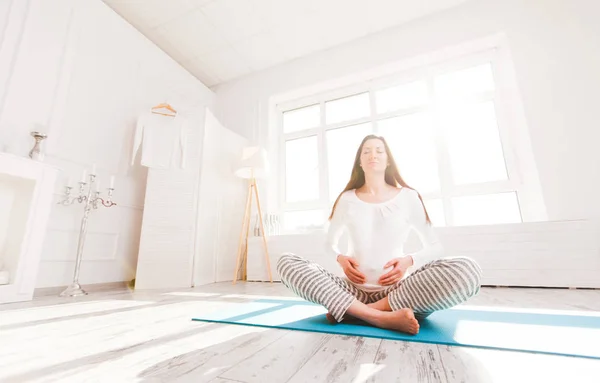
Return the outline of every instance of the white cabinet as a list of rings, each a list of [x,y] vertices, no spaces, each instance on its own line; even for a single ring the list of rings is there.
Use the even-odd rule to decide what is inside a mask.
[[[54,187],[60,170],[49,165],[12,155],[0,153],[0,261],[3,277],[0,286],[0,303],[24,301],[32,299],[35,286],[42,247],[53,200]]]

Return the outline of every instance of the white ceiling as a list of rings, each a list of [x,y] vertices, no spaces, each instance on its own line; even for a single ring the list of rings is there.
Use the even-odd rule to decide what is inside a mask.
[[[103,0],[113,9],[207,86],[211,86],[303,56],[344,43],[461,3],[467,0]]]

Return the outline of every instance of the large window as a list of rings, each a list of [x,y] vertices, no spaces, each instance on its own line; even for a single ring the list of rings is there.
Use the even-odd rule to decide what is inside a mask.
[[[493,55],[479,55],[472,58],[419,69],[408,73],[298,100],[291,104],[279,105],[281,159],[284,163],[281,174],[280,201],[285,231],[292,232],[323,225],[334,201],[348,182],[358,146],[363,138],[370,133],[385,136],[400,170],[406,182],[421,193],[435,226],[454,226],[523,222],[521,190],[526,186],[518,179],[518,163],[510,145],[510,119],[506,117],[504,94],[499,90],[504,86]]]

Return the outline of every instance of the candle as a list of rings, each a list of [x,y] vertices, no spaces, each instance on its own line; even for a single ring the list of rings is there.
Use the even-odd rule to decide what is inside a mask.
[[[87,171],[88,170],[84,169],[82,175],[81,182],[85,183],[86,181]]]
[[[101,183],[99,179],[97,179],[96,184],[96,191],[98,191],[98,193],[101,189]]]
[[[96,175],[96,164],[94,163],[92,167],[92,171],[91,173],[92,175]]]
[[[72,176],[69,176],[68,179],[67,183],[67,187],[72,187],[73,185],[73,183]]]
[[[110,188],[113,189],[114,189],[115,177],[113,174],[110,179]]]

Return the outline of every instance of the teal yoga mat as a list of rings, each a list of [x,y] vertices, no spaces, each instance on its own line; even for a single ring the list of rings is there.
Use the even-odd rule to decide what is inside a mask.
[[[436,312],[420,322],[420,333],[414,336],[394,331],[381,329],[365,324],[330,324],[325,317],[326,310],[321,306],[304,301],[267,299],[262,299],[244,303],[237,303],[224,310],[194,317],[193,321],[198,321],[262,327],[366,337],[447,345],[527,352],[600,359],[600,313],[569,313],[568,311],[518,310],[495,308],[461,307]]]

